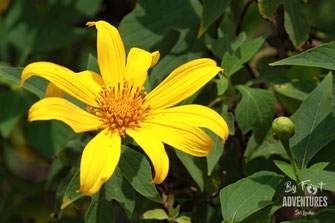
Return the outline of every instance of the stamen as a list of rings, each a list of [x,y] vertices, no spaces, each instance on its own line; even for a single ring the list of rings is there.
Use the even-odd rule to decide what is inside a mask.
[[[146,119],[149,111],[149,107],[144,107],[143,105],[145,100],[146,92],[143,93],[143,99],[142,96],[143,87],[136,87],[125,82],[123,84],[119,83],[115,86],[107,86],[103,87],[99,97],[96,100],[99,106],[98,108],[88,107],[87,110],[93,113],[102,120],[103,124],[99,128],[106,128],[110,131],[113,132],[117,131],[121,136],[125,137],[125,131],[128,129],[133,129],[139,127],[139,124]]]

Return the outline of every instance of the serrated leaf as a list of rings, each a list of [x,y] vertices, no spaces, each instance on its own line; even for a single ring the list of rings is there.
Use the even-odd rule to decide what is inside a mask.
[[[294,180],[296,180],[291,164],[280,160],[274,160],[275,165],[285,174],[289,177]]]
[[[306,184],[309,184],[319,188],[321,181],[324,185],[321,187],[325,190],[327,190],[335,192],[335,172],[331,171],[322,170],[318,169],[303,169],[298,172],[298,175],[301,181],[306,181]]]
[[[332,79],[332,74],[328,74],[319,86],[305,99],[296,113],[291,116],[291,120],[295,123],[295,135],[290,140],[290,145],[296,159],[299,167],[306,167],[311,159],[315,156],[316,153],[329,143],[335,139],[335,133],[332,128],[335,124],[335,119],[333,115],[333,107],[334,103],[332,95],[333,90]]]
[[[288,65],[298,65],[316,67],[327,68],[325,69],[335,70],[335,62],[334,64],[335,56],[335,42],[329,42],[331,43],[326,43],[316,47],[303,52],[297,55],[290,57],[284,59],[270,64],[271,66]]]
[[[177,156],[181,161],[191,176],[198,185],[201,191],[205,190],[204,189],[204,183],[207,177],[206,164],[206,160],[199,157],[195,157],[176,149],[175,151]]]
[[[203,9],[202,13],[200,29],[199,30],[198,37],[200,37],[203,33],[207,32],[206,31],[216,19],[220,17],[225,11],[229,5],[231,1],[232,0],[204,0],[203,5]]]
[[[224,55],[221,62],[221,66],[224,70],[224,74],[227,76],[231,76],[232,75],[242,68],[244,63],[248,62],[259,49],[262,45],[266,37],[267,36],[262,36],[255,39],[245,42],[231,55],[227,52]]]
[[[24,82],[23,87],[24,88],[29,91],[37,95],[40,99],[44,98],[46,89],[49,82],[45,79],[34,76],[34,77],[29,78],[28,80]],[[15,83],[19,86],[21,81],[21,75],[23,68],[19,68],[5,67],[0,66],[0,76],[12,81]]]
[[[156,189],[155,184],[151,183],[152,179],[151,167],[148,161],[145,156],[138,152],[125,146],[122,146],[122,152],[120,160],[118,166],[122,174],[129,182],[134,188],[138,192],[145,197],[151,200],[156,202],[161,203],[162,201]]]
[[[285,11],[284,18],[284,24],[286,32],[287,32],[289,37],[296,49],[298,49],[308,40],[310,28],[310,24],[309,19],[302,9],[303,3],[299,0],[282,0],[284,4]]]
[[[169,218],[169,217],[166,212],[162,209],[155,209],[153,210],[149,210],[142,214],[144,220],[145,219],[149,219],[164,220]]]
[[[250,215],[272,203],[272,199],[274,195],[278,184],[281,178],[280,176],[273,172],[265,171],[261,171],[227,186],[221,190],[220,194],[221,208],[223,217],[225,222],[240,222],[244,219]]]
[[[256,142],[257,140],[259,143],[266,134],[268,130],[271,125],[274,114],[274,97],[270,91],[262,89],[254,89],[240,85],[236,88],[242,93],[242,99],[235,112],[237,122],[243,134],[245,134],[252,129],[255,135]]]

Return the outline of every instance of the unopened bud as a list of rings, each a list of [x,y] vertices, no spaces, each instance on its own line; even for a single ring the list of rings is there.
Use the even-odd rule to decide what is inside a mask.
[[[272,133],[274,138],[278,140],[287,140],[292,137],[295,133],[295,128],[294,124],[289,118],[285,117],[277,117],[272,123]]]

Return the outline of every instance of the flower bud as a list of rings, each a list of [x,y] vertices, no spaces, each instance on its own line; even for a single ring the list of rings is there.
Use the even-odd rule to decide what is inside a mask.
[[[274,138],[278,140],[287,140],[292,137],[295,133],[295,128],[294,124],[289,118],[285,117],[277,117],[272,123],[272,133]]]

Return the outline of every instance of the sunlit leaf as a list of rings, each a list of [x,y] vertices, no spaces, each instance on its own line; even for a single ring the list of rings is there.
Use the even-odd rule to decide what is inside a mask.
[[[280,176],[273,172],[265,171],[261,171],[227,186],[221,190],[220,194],[221,208],[223,217],[225,222],[240,222],[247,217],[253,213],[263,208],[272,203],[272,199],[275,193],[277,184],[278,184],[281,178]]]
[[[332,94],[333,90],[332,78],[332,74],[328,74],[326,78],[322,82],[303,102],[297,112],[291,116],[291,118],[295,125],[295,135],[290,140],[291,147],[297,161],[299,167],[306,167],[311,159],[315,156],[316,153],[329,143],[335,139],[335,133],[332,129],[335,124],[335,119],[333,115],[333,109],[334,103]]]

